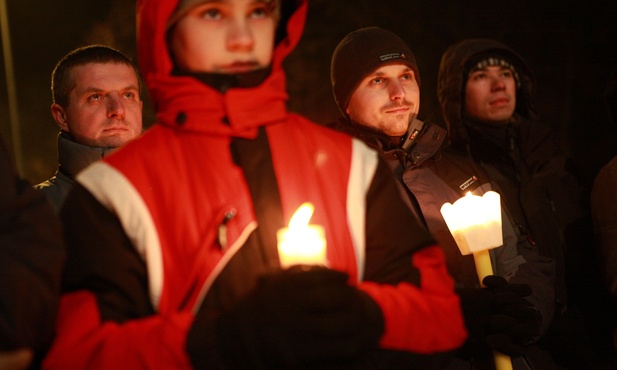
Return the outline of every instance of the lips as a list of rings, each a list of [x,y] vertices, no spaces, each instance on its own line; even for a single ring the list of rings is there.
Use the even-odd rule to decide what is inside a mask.
[[[405,113],[409,111],[410,109],[410,107],[406,106],[399,106],[395,107],[390,107],[385,109],[385,112],[388,113]]]
[[[112,132],[121,132],[128,131],[128,128],[125,126],[111,126],[113,127],[108,127],[103,130],[103,132],[109,133]]]
[[[255,62],[236,62],[232,63],[222,67],[222,71],[223,70],[228,73],[240,73],[249,72],[255,70],[258,66],[259,65]]]
[[[489,104],[493,106],[505,105],[509,103],[509,99],[505,97],[501,98],[498,98],[490,101]]]

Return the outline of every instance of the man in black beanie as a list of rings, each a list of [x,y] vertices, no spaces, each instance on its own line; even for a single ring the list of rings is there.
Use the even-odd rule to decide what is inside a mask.
[[[420,104],[420,75],[414,56],[405,42],[394,33],[377,27],[368,27],[351,32],[338,45],[333,54],[331,68],[331,80],[334,96],[343,117],[328,125],[360,139],[378,151],[390,164],[409,208],[415,211],[445,252],[449,270],[455,279],[470,337],[448,369],[493,369],[493,350],[510,356],[515,369],[526,369],[529,361],[543,369],[555,369],[551,359],[532,345],[546,329],[554,311],[554,260],[540,257],[536,248],[518,226],[525,224],[514,216],[502,201],[503,245],[490,251],[494,274],[479,281],[472,256],[461,254],[440,212],[441,206],[447,202],[452,203],[469,192],[480,195],[490,190],[499,191],[484,169],[467,157],[453,154],[445,145],[446,129],[417,118]]]

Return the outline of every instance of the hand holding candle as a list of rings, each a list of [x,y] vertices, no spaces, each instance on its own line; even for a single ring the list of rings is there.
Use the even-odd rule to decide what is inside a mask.
[[[287,268],[293,265],[323,265],[327,266],[326,247],[325,233],[323,227],[319,225],[309,225],[309,221],[314,211],[312,204],[308,203],[303,203],[290,219],[289,227],[280,229],[277,234],[278,242],[278,247],[280,263],[282,268]]]
[[[454,204],[446,203],[441,208],[442,215],[460,250],[463,255],[473,254],[479,280],[481,284],[485,277],[493,274],[493,270],[489,250],[501,246],[503,242],[501,219],[500,194],[489,190],[481,197],[469,193],[464,197],[457,200]],[[512,365],[510,357],[498,352],[494,352],[495,365],[498,370],[512,370]]]

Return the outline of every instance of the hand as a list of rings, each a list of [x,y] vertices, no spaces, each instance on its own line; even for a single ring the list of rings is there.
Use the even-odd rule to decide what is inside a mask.
[[[384,329],[383,317],[377,304],[365,293],[347,283],[347,274],[324,268],[295,266],[289,269],[263,277],[255,290],[246,297],[232,310],[221,315],[212,326],[222,361],[231,368],[296,368],[301,365],[318,368],[320,364],[343,363],[358,356],[367,350],[376,348]]]
[[[492,275],[485,277],[483,284],[487,287],[478,289],[468,288],[458,290],[469,335],[468,348],[487,347],[511,356],[518,356],[522,354],[522,346],[538,333],[541,322],[541,318],[537,310],[529,301],[523,298],[531,295],[531,288],[525,284],[510,284],[503,277]]]
[[[522,354],[522,346],[530,341],[534,336],[538,335],[541,324],[541,317],[538,311],[525,297],[531,295],[531,288],[526,284],[510,284],[503,277],[495,276],[487,276],[483,281],[484,285],[495,292],[495,296],[488,325],[486,342],[490,347],[503,353],[515,356]]]

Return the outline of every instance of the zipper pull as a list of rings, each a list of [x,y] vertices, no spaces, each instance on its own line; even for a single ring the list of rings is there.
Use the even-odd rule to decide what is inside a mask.
[[[218,234],[217,239],[222,251],[225,251],[227,244],[227,229],[226,225],[232,218],[236,216],[237,212],[236,208],[233,208],[226,212],[224,217],[221,223],[218,228]]]

